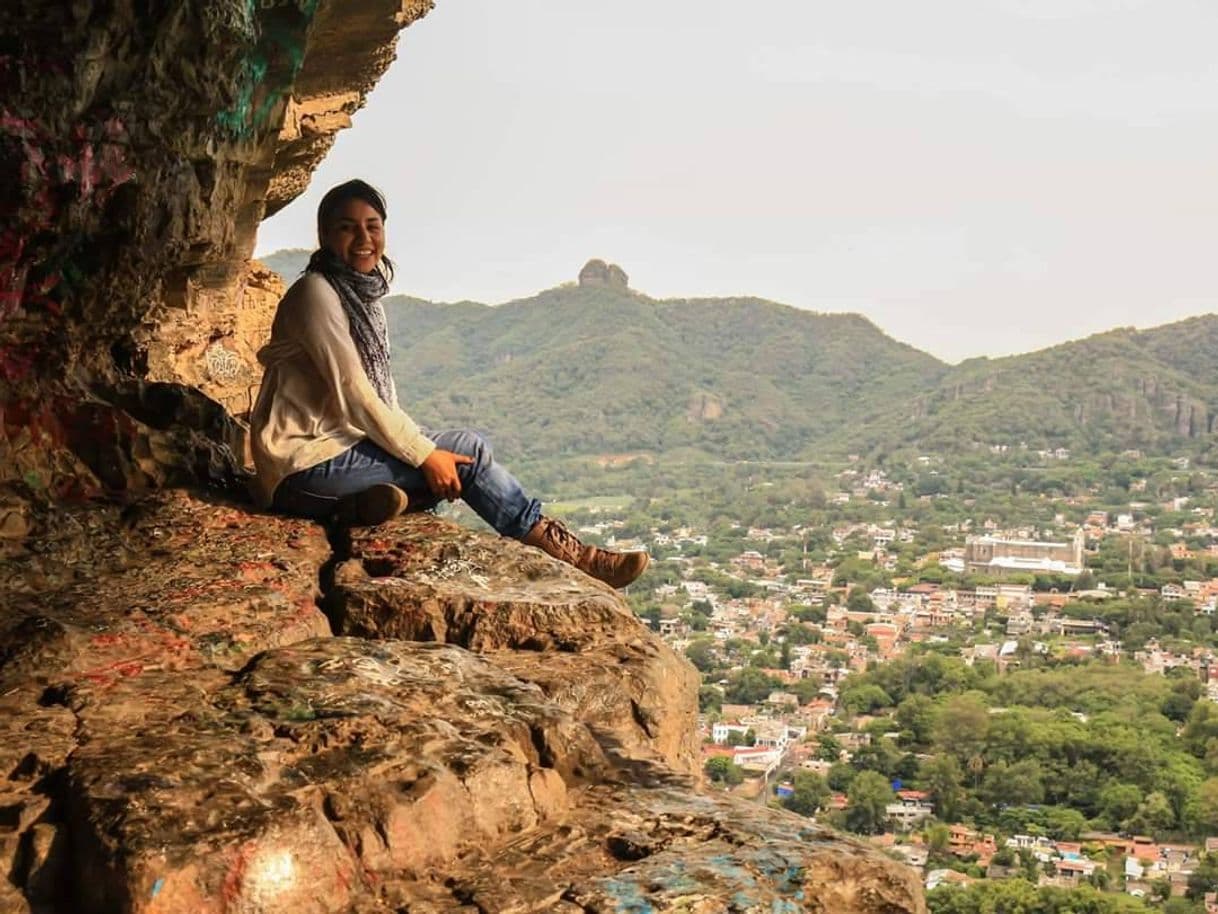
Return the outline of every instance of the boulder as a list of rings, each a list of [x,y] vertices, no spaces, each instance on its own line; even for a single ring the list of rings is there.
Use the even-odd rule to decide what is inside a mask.
[[[378,530],[358,532],[352,539],[347,558],[339,563],[325,604],[338,633],[452,643],[480,653],[491,663],[541,687],[549,697],[597,732],[606,746],[622,756],[660,760],[673,770],[696,776],[700,763],[694,735],[700,679],[691,665],[668,649],[629,609],[614,590],[535,549],[510,540],[483,536],[432,516],[421,515],[395,527],[392,538]]]

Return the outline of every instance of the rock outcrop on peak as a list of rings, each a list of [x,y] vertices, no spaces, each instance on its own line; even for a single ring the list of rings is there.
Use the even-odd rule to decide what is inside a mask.
[[[10,877],[0,893],[6,911],[87,914],[181,912],[431,912],[802,911],[841,914],[917,914],[924,911],[916,872],[790,813],[696,792],[696,673],[631,614],[619,595],[534,550],[427,515],[410,516],[329,544],[313,523],[261,515],[178,492],[157,495],[129,507],[62,510],[36,531],[30,555],[0,563],[0,595],[7,609],[0,635],[0,865]]]
[[[616,264],[609,264],[599,259],[590,259],[580,271],[578,278],[579,286],[605,287],[626,290],[628,286],[628,277],[624,270]]]

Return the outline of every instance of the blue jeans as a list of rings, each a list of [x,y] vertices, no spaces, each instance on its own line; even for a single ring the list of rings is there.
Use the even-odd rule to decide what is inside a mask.
[[[413,505],[434,506],[437,502],[420,470],[394,457],[367,438],[343,453],[322,463],[288,476],[276,488],[273,502],[276,509],[285,513],[320,520],[329,519],[340,499],[381,483],[390,483],[406,491]],[[490,445],[477,432],[456,429],[429,436],[440,449],[472,457],[475,462],[457,466],[464,501],[485,521],[501,535],[521,539],[529,532],[541,516],[541,502],[527,496],[519,482],[505,469],[494,461]]]

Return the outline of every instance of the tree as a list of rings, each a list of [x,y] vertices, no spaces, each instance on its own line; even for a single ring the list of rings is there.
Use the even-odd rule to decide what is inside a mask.
[[[872,771],[859,772],[849,787],[845,819],[846,828],[860,834],[877,834],[884,831],[887,819],[887,805],[892,802],[894,797],[890,784],[884,776]]]
[[[794,788],[791,796],[783,799],[782,805],[793,811],[810,817],[821,808],[832,793],[825,779],[814,772],[800,770],[794,774]]]
[[[660,605],[652,604],[636,611],[640,617],[646,620],[650,628],[655,631],[659,631],[659,623],[662,616]]]
[[[891,705],[892,701],[888,694],[878,685],[870,684],[865,684],[844,690],[841,697],[841,704],[843,708],[853,713],[869,713]]]
[[[1213,833],[1218,831],[1218,777],[1211,777],[1200,784],[1196,790],[1190,806],[1190,818],[1197,833]]]
[[[743,734],[735,730],[729,730],[725,738],[725,744],[730,747],[742,746],[751,747],[755,745],[756,741],[756,735],[754,729],[750,728]]]
[[[1088,827],[1088,821],[1083,814],[1072,808],[1057,806],[1053,806],[1043,809],[1043,819],[1046,831],[1051,838],[1062,841],[1077,841],[1079,837]]]
[[[722,689],[716,686],[704,685],[699,688],[699,713],[717,715],[721,713],[724,694]]]
[[[873,612],[875,609],[875,605],[867,591],[862,586],[856,586],[851,589],[847,599],[846,605],[848,610],[856,612]]]
[[[732,759],[725,756],[716,756],[707,760],[704,767],[705,773],[712,781],[729,785],[737,785],[743,781],[743,773],[739,766],[734,763]]]
[[[1120,828],[1124,822],[1132,817],[1143,801],[1143,793],[1136,785],[1117,782],[1111,782],[1100,791],[1099,802],[1102,813],[1112,828]]]
[[[750,667],[742,670],[730,679],[726,691],[726,697],[731,703],[748,704],[755,704],[764,700],[772,690],[781,685],[779,681],[755,668]]]
[[[1161,878],[1155,880],[1151,883],[1149,897],[1154,901],[1161,903],[1165,902],[1171,895],[1171,883],[1169,879],[1165,878]]]
[[[1195,699],[1186,694],[1174,691],[1162,702],[1161,710],[1164,716],[1172,720],[1183,722],[1187,720],[1195,703]]]
[[[1010,805],[1014,806],[1040,804],[1044,799],[1044,790],[1040,763],[1031,759],[1027,759],[1011,764],[1000,761],[990,766],[985,775],[982,791],[988,801],[994,805]]]
[[[699,639],[691,642],[685,649],[685,655],[698,670],[704,673],[713,669],[717,663],[717,655],[712,641],[705,639]]]
[[[935,724],[934,743],[939,750],[953,752],[962,761],[984,752],[990,717],[984,697],[973,692],[952,696],[946,700]]]
[[[1195,871],[1188,878],[1187,897],[1199,901],[1203,899],[1205,894],[1209,892],[1218,891],[1218,855],[1212,854],[1204,854],[1201,859]]]
[[[878,772],[890,779],[899,776],[899,769],[903,760],[903,755],[890,739],[874,738],[867,744],[856,750],[851,760],[851,765],[859,771],[868,770]]]
[[[1087,879],[1088,883],[1101,891],[1106,891],[1110,886],[1113,878],[1109,871],[1103,867],[1098,867]]]
[[[836,762],[840,759],[842,748],[840,742],[830,733],[826,732],[818,735],[816,756],[819,760],[832,762]]]
[[[941,859],[945,857],[950,845],[950,829],[942,823],[936,823],[927,828],[924,835],[925,843],[929,854],[932,858]]]
[[[1162,792],[1154,791],[1148,795],[1138,808],[1135,813],[1125,824],[1126,829],[1134,833],[1158,834],[1168,830],[1176,824],[1176,817],[1169,800]]]
[[[847,791],[858,773],[850,764],[843,762],[837,762],[830,767],[827,776],[827,781],[832,790],[839,791]]]
[[[963,773],[959,764],[954,756],[947,754],[940,754],[924,761],[919,772],[919,780],[930,795],[938,817],[948,823],[956,820],[958,806],[961,796]]]
[[[980,753],[975,753],[968,758],[967,763],[967,768],[974,781],[974,790],[979,789],[982,775],[985,769],[985,761],[983,757]]]
[[[934,701],[925,695],[913,694],[904,699],[896,709],[895,718],[902,732],[902,738],[916,746],[924,746],[929,744],[933,736],[935,722],[938,716]]]

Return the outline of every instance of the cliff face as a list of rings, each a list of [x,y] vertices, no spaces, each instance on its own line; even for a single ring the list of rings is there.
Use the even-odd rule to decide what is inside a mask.
[[[252,354],[265,337],[280,286],[248,258],[259,219],[291,200],[392,57],[396,31],[427,11],[431,0],[62,4],[15,0],[0,11],[0,167],[21,181],[4,189],[0,246],[0,786],[0,910],[22,914],[408,912],[806,911],[874,914],[924,911],[915,874],[863,846],[776,810],[697,795],[696,672],[640,624],[616,593],[526,547],[421,516],[332,541],[315,524],[253,513],[200,483],[237,483],[242,416],[258,379]]]
[[[195,0],[174,4],[54,4],[36,0],[13,0],[0,10],[0,171],[21,177],[0,199],[0,466],[9,492],[52,498],[103,491],[140,491],[174,481],[230,479],[240,461],[241,431],[229,418],[247,412],[259,378],[252,352],[265,337],[278,295],[277,280],[248,261],[259,222],[302,192],[310,174],[392,59],[398,31],[430,9],[432,0],[373,0],[355,5],[311,0],[254,3],[243,0]]]

